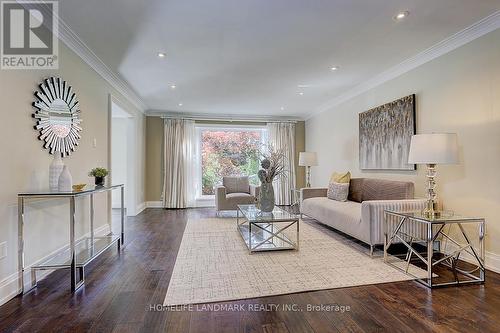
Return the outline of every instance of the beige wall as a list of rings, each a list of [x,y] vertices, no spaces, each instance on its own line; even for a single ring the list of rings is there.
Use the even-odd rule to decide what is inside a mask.
[[[0,99],[2,103],[2,129],[0,133],[0,149],[1,153],[0,174],[0,243],[7,242],[7,257],[0,260],[0,304],[17,290],[17,193],[24,191],[37,190],[48,188],[48,170],[52,157],[37,138],[38,134],[33,128],[35,121],[31,116],[32,112],[33,93],[42,79],[52,76],[59,76],[72,85],[80,102],[83,120],[80,144],[72,156],[63,159],[69,167],[74,183],[92,183],[87,173],[92,167],[99,166],[109,167],[109,148],[108,113],[109,97],[111,93],[124,109],[136,118],[138,138],[137,150],[142,161],[144,158],[144,115],[116,91],[93,70],[64,45],[60,42],[60,69],[55,71],[43,70],[0,70]],[[45,201],[29,201],[26,208],[25,240],[26,246],[26,264],[30,265],[68,243],[69,235],[67,202],[63,200]],[[88,231],[88,200],[82,199],[77,201],[77,231],[80,236]],[[106,195],[101,195],[96,201],[96,214],[104,218],[97,218],[98,223],[97,227],[105,227],[108,208]],[[138,161],[137,202],[144,202],[143,162]],[[98,147],[93,147],[94,138]]]
[[[162,155],[163,125],[163,118],[148,116],[146,119],[146,201],[161,201],[162,183]]]
[[[146,201],[161,201],[161,152],[163,132],[163,120],[159,117],[148,116],[146,122]],[[304,168],[298,166],[298,156],[299,152],[304,151],[305,143],[305,123],[301,121],[296,124],[295,142],[296,140],[296,181],[298,187],[303,187],[305,182],[305,177]],[[204,121],[201,123],[212,124],[226,124],[235,122],[213,121]],[[262,125],[262,123],[244,122],[238,122],[239,124],[250,125]]]
[[[305,179],[305,167],[298,166],[299,157],[299,153],[305,151],[306,144],[305,135],[305,121],[300,121],[296,123],[295,132],[295,158],[296,180],[296,187],[301,188],[305,187],[306,180]]]
[[[313,186],[325,186],[333,170],[349,170],[356,176],[375,177],[415,181],[417,195],[424,196],[425,180],[425,167],[421,166],[414,172],[363,172],[359,169],[358,148],[358,113],[415,92],[417,104],[417,133],[446,132],[458,132],[460,148],[460,165],[438,166],[438,192],[446,207],[464,215],[484,216],[487,220],[486,248],[489,253],[490,265],[500,254],[500,80],[500,29],[487,35],[405,74],[306,121],[306,136],[307,150],[318,151],[319,165],[313,169]]]

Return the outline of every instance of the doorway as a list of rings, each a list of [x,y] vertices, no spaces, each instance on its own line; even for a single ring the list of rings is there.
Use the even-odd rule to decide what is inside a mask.
[[[110,102],[111,112],[111,131],[111,150],[110,173],[112,184],[125,184],[124,201],[127,216],[134,216],[136,213],[135,200],[135,165],[134,161],[135,157],[135,140],[136,134],[134,124],[135,124],[134,117],[123,109],[112,97]],[[117,209],[121,207],[121,202],[120,191],[114,190],[111,199],[113,209]]]

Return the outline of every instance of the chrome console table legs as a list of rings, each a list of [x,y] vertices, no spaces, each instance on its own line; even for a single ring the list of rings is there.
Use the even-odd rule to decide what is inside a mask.
[[[24,193],[18,195],[18,264],[19,294],[23,294],[37,286],[36,270],[70,269],[70,287],[72,292],[74,292],[84,285],[85,277],[85,266],[116,242],[118,250],[120,252],[120,246],[124,244],[124,229],[125,217],[124,194],[124,185],[119,185],[95,187],[96,188],[77,192],[46,192]],[[41,199],[60,198],[67,198],[69,201],[69,245],[68,249],[60,251],[50,258],[31,266],[31,285],[29,289],[25,289],[24,276],[26,268],[25,257],[24,226],[25,228],[25,208],[26,200],[31,198]],[[119,235],[114,235],[112,232],[105,236],[95,236],[95,194],[110,191],[120,188],[121,200],[120,231]],[[82,239],[77,239],[75,230],[76,226],[76,197],[89,196],[90,216],[90,229],[89,236]]]

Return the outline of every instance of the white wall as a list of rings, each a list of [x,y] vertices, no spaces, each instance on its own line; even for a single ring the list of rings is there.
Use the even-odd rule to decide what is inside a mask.
[[[415,92],[417,107],[417,133],[446,132],[458,132],[460,148],[460,165],[446,166],[438,166],[438,193],[446,208],[465,215],[482,216],[487,219],[487,234],[486,238],[487,266],[500,268],[500,148],[500,30],[497,30],[405,74],[306,121],[306,143],[307,151],[318,151],[319,167],[313,168],[312,182],[314,186],[325,186],[332,171],[350,170],[354,176],[373,177],[414,181],[416,186],[416,195],[425,196],[425,167],[421,166],[414,172],[364,172],[359,169],[358,146],[358,113]]]
[[[35,121],[31,116],[32,112],[33,93],[42,79],[52,76],[60,76],[73,86],[81,105],[83,124],[82,138],[75,154],[63,160],[69,167],[75,183],[92,183],[92,179],[87,176],[88,171],[95,166],[109,167],[110,160],[109,147],[109,98],[110,94],[120,101],[122,107],[137,118],[135,131],[138,132],[136,150],[139,157],[136,163],[137,194],[135,200],[138,207],[144,202],[144,124],[145,118],[141,112],[132,105],[84,62],[64,45],[60,42],[60,69],[55,71],[43,70],[2,70],[0,74],[0,91],[2,126],[0,133],[0,243],[7,242],[7,257],[0,260],[0,305],[17,292],[17,192],[40,189],[48,187],[48,168],[52,158],[37,138],[38,134],[33,128]],[[68,204],[62,200],[30,202],[26,208],[25,242],[26,246],[26,264],[30,265],[47,255],[67,244],[69,238],[68,215]],[[78,226],[77,231],[80,236],[88,231],[88,200],[79,200],[77,204],[78,208]],[[103,217],[109,214],[106,195],[96,199],[96,214]],[[99,227],[106,228],[105,218],[98,218]],[[96,139],[97,147],[93,147],[93,139]]]
[[[125,198],[125,202],[127,202],[128,196],[130,190],[128,187],[128,167],[127,169],[128,162],[127,158],[128,156],[127,137],[129,124],[132,120],[128,118],[112,118],[112,141],[111,139],[112,152],[111,175],[113,184],[126,184]],[[112,197],[112,208],[121,208],[121,200],[119,191],[114,191]]]

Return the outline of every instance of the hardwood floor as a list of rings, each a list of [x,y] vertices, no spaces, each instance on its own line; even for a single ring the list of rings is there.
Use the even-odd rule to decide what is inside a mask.
[[[195,307],[195,311],[154,311],[155,305],[161,305],[164,299],[187,218],[215,217],[214,209],[164,210],[151,208],[134,218],[129,218],[126,224],[126,246],[119,256],[114,246],[87,268],[86,285],[73,295],[69,294],[69,273],[61,271],[52,273],[47,279],[40,281],[37,289],[22,297],[17,297],[0,307],[0,332],[258,332],[438,332],[497,332],[500,325],[500,275],[488,271],[486,284],[482,286],[466,286],[431,290],[411,281],[294,294],[220,303],[212,306],[223,305],[246,309],[261,307],[263,311],[204,311],[202,306]],[[320,308],[307,312],[308,303],[316,306],[338,304],[350,311],[326,311]],[[282,307],[287,305],[293,307],[287,311]]]

